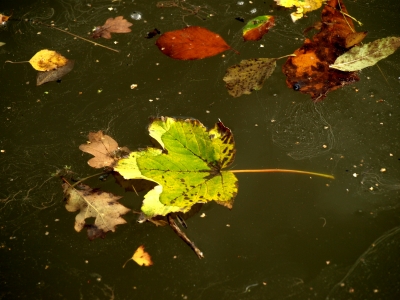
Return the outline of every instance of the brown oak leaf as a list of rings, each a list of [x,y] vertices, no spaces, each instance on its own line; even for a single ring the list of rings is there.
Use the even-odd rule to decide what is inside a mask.
[[[114,139],[107,135],[104,135],[102,131],[96,132],[90,132],[88,136],[89,140],[87,144],[83,144],[79,146],[80,150],[94,155],[94,157],[89,160],[88,163],[91,167],[96,168],[110,167],[114,164],[116,160],[115,155],[118,148],[118,143]]]
[[[107,39],[111,39],[111,33],[127,33],[132,31],[129,27],[133,25],[133,24],[129,22],[121,16],[119,16],[115,18],[110,18],[106,20],[105,24],[102,26],[97,26],[95,30],[92,35],[92,38],[98,38],[102,37]]]

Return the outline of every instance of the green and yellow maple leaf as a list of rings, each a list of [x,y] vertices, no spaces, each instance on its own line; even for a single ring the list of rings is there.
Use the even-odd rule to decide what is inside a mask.
[[[226,207],[231,208],[238,189],[238,180],[232,171],[222,171],[233,162],[236,151],[232,132],[220,122],[216,123],[214,127],[209,131],[196,119],[177,119],[164,117],[153,120],[148,129],[150,136],[159,143],[160,148],[150,147],[144,150],[130,153],[129,157],[120,159],[114,169],[126,179],[146,179],[159,184],[146,194],[141,208],[148,218],[158,215],[166,215],[171,212],[187,212],[195,203],[205,203],[213,200]]]

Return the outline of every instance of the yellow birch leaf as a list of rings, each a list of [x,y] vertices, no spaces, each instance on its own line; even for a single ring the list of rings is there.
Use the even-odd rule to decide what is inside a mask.
[[[289,8],[293,7],[293,6],[297,8],[297,11],[292,13],[291,16],[293,22],[294,22],[303,17],[305,13],[315,10],[321,7],[322,5],[326,0],[276,0],[274,1],[278,4],[277,5]]]
[[[129,260],[133,260],[134,261],[141,266],[151,266],[153,263],[151,259],[151,257],[148,253],[144,251],[144,246],[142,245],[138,247],[138,248],[135,252],[132,257],[127,260],[123,266],[123,269]]]
[[[45,49],[36,53],[29,61],[33,68],[39,71],[48,71],[56,69],[65,65],[67,65],[66,64],[68,60],[60,54],[55,51]]]

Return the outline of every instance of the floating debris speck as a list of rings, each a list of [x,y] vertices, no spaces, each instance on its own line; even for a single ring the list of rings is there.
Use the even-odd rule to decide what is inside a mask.
[[[136,12],[131,13],[130,15],[131,19],[136,20],[141,20],[142,18],[142,13],[140,12],[134,11]]]

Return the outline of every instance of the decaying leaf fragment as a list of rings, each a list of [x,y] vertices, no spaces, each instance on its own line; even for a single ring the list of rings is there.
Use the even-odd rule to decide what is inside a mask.
[[[222,38],[221,36],[204,28],[197,26],[192,26],[179,30],[177,30],[164,33],[160,36],[156,42],[157,47],[161,50],[162,53],[172,58],[180,60],[193,60],[206,58],[216,55],[231,48]]]
[[[340,56],[335,60],[334,64],[330,65],[330,68],[338,69],[338,70],[350,72],[360,70],[371,66],[375,64],[379,61],[394,53],[400,46],[400,37],[389,37],[377,40],[370,43],[360,46],[356,46],[351,49],[347,52]]]
[[[265,15],[254,18],[247,23],[243,29],[243,37],[245,41],[250,41],[248,40],[256,41],[261,39],[269,30],[271,28],[275,25],[274,18],[273,16],[268,15]]]
[[[74,64],[74,60],[68,60],[66,64],[67,65],[65,65],[54,70],[47,71],[39,71],[37,75],[37,86],[41,85],[48,82],[56,81],[60,79],[65,75],[69,73],[73,68]]]
[[[252,91],[261,89],[266,79],[271,76],[276,66],[276,62],[277,58],[255,58],[253,59],[242,60],[239,64],[232,66],[227,69],[226,74],[223,79],[226,83],[226,87],[230,95],[234,97],[238,97],[244,94],[251,94]]]
[[[282,69],[287,78],[286,79],[287,86],[297,91],[310,94],[314,101],[319,101],[323,99],[328,92],[360,80],[356,72],[343,72],[329,67],[337,58],[348,50],[345,45],[346,41],[346,37],[354,31],[353,20],[340,12],[348,13],[345,7],[341,0],[330,0],[324,8],[322,12],[322,23],[320,32],[314,35],[312,39],[306,39],[303,45],[293,53],[297,56],[288,58]]]
[[[131,260],[135,261],[138,265],[143,266],[149,266],[153,265],[153,263],[151,259],[151,256],[143,249],[145,249],[143,245],[140,245],[133,255],[131,259],[130,257],[125,263],[124,262],[123,269],[128,261]]]
[[[72,187],[64,182],[63,187],[66,203],[65,207],[68,211],[73,212],[80,210],[75,219],[75,231],[80,232],[85,226],[85,219],[93,217],[95,218],[94,224],[98,230],[102,230],[104,232],[115,231],[115,226],[127,223],[121,216],[131,210],[118,203],[118,200],[123,197],[118,196],[98,190],[95,190],[84,184],[79,185],[79,189]]]
[[[94,168],[100,168],[109,167],[113,165],[117,159],[116,154],[117,150],[119,150],[117,142],[114,139],[107,135],[104,135],[102,131],[96,132],[90,132],[88,136],[89,141],[85,144],[80,145],[79,148],[82,151],[93,155],[95,156],[88,161],[89,165]],[[128,149],[124,148],[125,151],[129,151]]]
[[[292,13],[291,14],[292,21],[294,22],[303,17],[305,13],[315,10],[321,7],[324,1],[325,2],[327,1],[325,0],[275,0],[276,4],[281,6],[289,8],[293,7],[293,6],[297,8],[297,11]]]
[[[29,61],[33,68],[39,71],[48,71],[59,68],[60,67],[65,66],[68,60],[60,54],[55,51],[46,49],[45,49],[36,53]]]
[[[127,33],[132,31],[129,27],[133,25],[133,24],[129,22],[121,16],[119,16],[115,18],[110,18],[106,20],[105,24],[102,26],[97,26],[94,31],[92,35],[92,38],[98,38],[102,37],[107,39],[111,39],[111,33]]]
[[[367,31],[363,31],[365,32],[357,32],[351,33],[346,36],[345,42],[345,46],[346,48],[350,48],[358,44],[364,39],[367,34]]]
[[[157,141],[161,148],[148,148],[142,151],[132,152],[129,157],[120,159],[114,169],[126,179],[146,179],[158,184],[146,194],[141,209],[148,219],[158,215],[166,215],[172,212],[186,212],[197,203],[205,203],[213,200],[231,209],[237,190],[237,179],[232,172],[223,170],[233,162],[235,154],[235,146],[232,132],[219,121],[209,132],[198,120],[190,119],[178,119],[163,117],[153,120],[149,127],[149,135]]]

